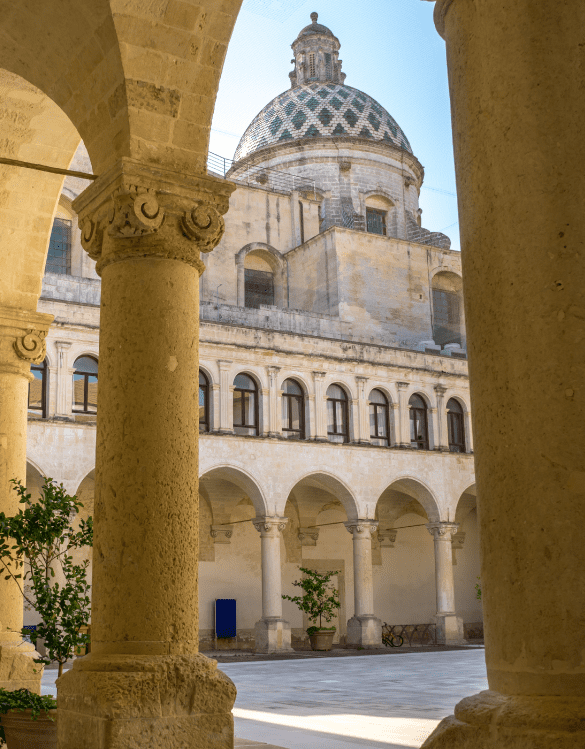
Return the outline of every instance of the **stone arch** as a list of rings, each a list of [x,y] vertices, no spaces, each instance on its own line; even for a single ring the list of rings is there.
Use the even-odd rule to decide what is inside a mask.
[[[381,493],[376,501],[376,512],[378,512],[381,502],[395,499],[394,504],[397,510],[401,513],[404,508],[409,506],[409,500],[404,500],[398,497],[394,497],[392,493],[400,494],[417,502],[420,506],[429,522],[436,522],[447,519],[442,518],[438,502],[434,493],[430,488],[422,479],[408,475],[404,475],[393,479]],[[414,506],[415,513],[420,514]]]
[[[362,213],[366,222],[366,230],[367,228],[367,209],[372,208],[376,210],[380,210],[386,213],[385,221],[386,225],[385,236],[396,237],[398,229],[397,222],[397,200],[389,191],[381,187],[360,194],[360,200]]]
[[[316,470],[308,473],[295,481],[284,494],[284,503],[280,512],[284,512],[284,505],[295,488],[304,483],[315,487],[335,496],[341,503],[345,510],[348,520],[355,520],[360,518],[360,509],[354,493],[343,480],[336,476],[325,471]]]
[[[286,370],[284,374],[281,370],[278,381],[278,388],[282,390],[282,386],[286,380],[290,379],[298,382],[302,389],[305,397],[307,397],[312,393],[311,387],[308,380],[305,376],[300,374],[296,372],[286,372]]]
[[[462,523],[467,515],[472,511],[477,508],[477,501],[476,484],[474,483],[466,487],[456,498],[455,506],[453,509],[453,515],[455,522]]]
[[[214,466],[204,471],[200,476],[200,482],[216,479],[227,481],[233,484],[246,494],[252,502],[257,515],[263,516],[272,514],[269,509],[265,494],[259,481],[244,469],[237,467],[224,464],[222,465]]]
[[[237,305],[245,308],[245,264],[247,256],[256,255],[269,265],[272,271],[274,282],[274,304],[280,308],[288,307],[288,301],[286,291],[286,278],[287,262],[284,256],[275,248],[268,244],[260,242],[252,242],[241,248],[235,257],[237,276]]]

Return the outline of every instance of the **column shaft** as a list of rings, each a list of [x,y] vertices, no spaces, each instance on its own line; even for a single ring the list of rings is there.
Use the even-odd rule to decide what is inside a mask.
[[[399,410],[398,410],[400,425],[400,447],[411,447],[410,434],[410,413],[408,403],[406,396],[409,383],[397,382],[399,402]]]
[[[352,534],[353,542],[354,594],[354,615],[348,622],[348,645],[373,648],[381,646],[381,623],[374,615],[373,582],[371,546],[371,535],[377,529],[378,521],[366,520],[359,520],[345,522],[346,529]]]

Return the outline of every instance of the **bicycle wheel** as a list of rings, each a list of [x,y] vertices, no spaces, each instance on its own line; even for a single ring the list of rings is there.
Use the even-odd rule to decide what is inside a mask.
[[[403,645],[403,637],[399,635],[392,635],[391,637],[390,646],[393,647],[399,647]]]

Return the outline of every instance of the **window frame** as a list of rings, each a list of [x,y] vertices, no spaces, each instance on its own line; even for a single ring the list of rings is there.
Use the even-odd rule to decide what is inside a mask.
[[[372,406],[374,409],[374,414],[375,430],[376,434],[372,434],[371,423],[370,424],[370,440],[377,439],[375,440],[385,441],[387,447],[390,445],[390,430],[389,407],[389,401],[386,395],[378,388],[374,388],[370,393],[370,397],[368,398],[369,408],[369,415],[371,418],[372,412]],[[383,409],[386,429],[386,436],[380,435],[379,433],[379,409]],[[371,394],[375,391],[379,392],[385,398],[385,403],[371,402]]]
[[[199,369],[199,377],[203,377],[205,383],[203,387],[199,381],[199,391],[203,390],[204,394],[204,401],[203,405],[204,411],[204,421],[199,420],[199,433],[208,433],[210,429],[209,393],[210,389],[209,379],[203,370]],[[202,424],[204,428],[202,430]]]
[[[271,289],[272,294],[270,306],[274,306],[276,297],[275,280],[275,275],[274,271],[259,271],[255,269],[245,268],[244,266],[244,307],[247,309],[260,309],[260,304],[264,304],[267,302],[259,302],[257,307],[250,305],[246,302],[251,301],[252,293],[248,291],[248,282],[247,274],[252,273],[262,273],[270,277]]]
[[[281,430],[282,432],[295,433],[299,435],[298,440],[306,440],[305,417],[305,397],[303,388],[299,382],[293,378],[286,378],[282,384],[282,399],[294,399],[299,401],[300,425],[300,429],[298,430],[294,429],[290,426],[292,421],[292,411],[289,404],[287,408],[289,423],[288,427],[284,426],[284,422],[282,415],[283,408],[281,408],[281,419],[282,425]],[[292,381],[298,386],[301,391],[301,395],[298,395],[284,392],[284,386],[288,380]],[[287,437],[287,439],[296,439],[293,437]]]
[[[455,398],[450,398],[447,402],[446,411],[447,409],[447,434],[449,451],[455,453],[466,453],[467,451],[464,413],[461,405]],[[453,421],[459,421],[459,431],[461,435],[461,442],[455,443],[457,442],[452,441],[453,429]],[[461,410],[460,412],[450,410],[449,405],[453,400],[458,405]]]
[[[316,76],[316,58],[315,53],[309,53],[309,59],[308,63],[309,71],[309,79],[317,77]]]
[[[432,327],[433,339],[437,345],[443,347],[451,343],[457,344],[461,347],[462,341],[461,306],[462,301],[458,292],[439,288],[431,286],[432,312]],[[442,314],[443,307],[446,312],[446,316]],[[456,333],[453,331],[456,325]]]
[[[378,236],[387,236],[387,211],[369,206],[366,205],[366,232],[374,234]],[[369,230],[368,213],[376,215],[381,217],[382,223],[382,233],[374,232]]]
[[[84,393],[84,405],[83,409],[74,408],[76,404],[75,397],[75,384],[73,388],[73,398],[72,413],[82,414],[96,416],[97,414],[97,403],[95,411],[90,411],[88,408],[88,401],[89,377],[95,377],[97,381],[96,384],[99,383],[99,360],[95,356],[88,354],[83,354],[78,356],[74,363],[74,367],[80,359],[85,358],[93,359],[96,363],[98,369],[98,373],[83,372],[82,370],[75,369],[73,373],[74,379],[76,375],[82,375],[84,383],[83,391]],[[75,383],[75,378],[72,382]]]
[[[327,395],[327,433],[329,441],[339,444],[349,444],[349,398],[344,388],[337,383],[331,383],[332,385],[336,385],[345,394],[345,399],[333,398]],[[345,423],[345,432],[329,431],[329,403],[335,404],[340,402],[342,405],[342,419]],[[333,415],[333,424],[335,429],[337,425],[337,409],[334,404],[332,409]],[[343,437],[343,441],[341,442],[329,439],[332,436]]]
[[[234,378],[234,383],[239,375],[244,375],[250,379],[254,386],[254,390],[250,389],[233,386],[232,399],[232,417],[233,417],[235,401],[235,392],[241,392],[252,393],[254,397],[254,414],[255,424],[247,424],[244,422],[245,410],[245,398],[241,398],[242,421],[245,423],[239,424],[235,424],[232,419],[232,425],[234,432],[240,436],[259,436],[259,399],[258,395],[259,391],[258,385],[254,377],[245,372],[239,372]],[[237,428],[248,429],[255,429],[255,435],[245,434],[239,434],[236,430]]]
[[[57,216],[53,221],[45,265],[45,272],[61,275],[71,275],[72,247],[72,234],[73,220]],[[66,229],[67,238],[66,236],[64,255],[64,262],[59,264],[64,270],[53,270],[48,266],[58,267],[50,262],[51,254],[51,245],[53,241],[53,233],[58,225],[62,229]]]
[[[424,437],[420,439],[414,439],[414,441],[410,435],[410,444],[414,449],[425,450],[430,450],[430,444],[428,420],[428,407],[424,398],[417,393],[414,393],[409,400],[409,425],[412,425],[412,422],[416,422],[417,413],[424,426]],[[424,407],[422,408],[410,405],[410,401],[415,394],[423,403]]]
[[[29,382],[27,408],[27,413],[31,411],[35,412],[40,412],[40,419],[47,419],[47,393],[48,371],[48,365],[46,357],[40,364],[35,364],[31,365],[31,371],[39,371],[42,373],[41,380],[41,407],[31,406],[30,403],[30,391],[32,382]]]

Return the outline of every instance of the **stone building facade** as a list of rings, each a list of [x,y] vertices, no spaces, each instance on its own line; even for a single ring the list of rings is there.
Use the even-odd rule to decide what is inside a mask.
[[[206,257],[200,292],[200,494],[199,561],[200,640],[203,646],[247,647],[266,652],[304,645],[307,622],[280,594],[293,592],[299,566],[335,571],[342,605],[337,618],[337,642],[366,648],[380,645],[380,624],[436,623],[441,641],[460,642],[467,626],[482,620],[475,591],[479,562],[472,436],[459,253],[450,250],[447,236],[422,228],[418,197],[425,173],[398,124],[373,98],[344,84],[337,38],[314,17],[295,41],[291,88],[268,104],[245,131],[231,163],[210,158],[209,170],[235,183],[220,244]],[[93,511],[101,284],[93,262],[81,248],[81,235],[71,203],[87,183],[68,177],[57,210],[38,312],[53,314],[45,363],[34,369],[29,401],[27,482],[31,488],[48,475],[79,495],[87,515]],[[237,638],[218,642],[214,634],[214,602],[225,597],[237,599]],[[81,145],[71,168],[92,172],[87,153]]]

